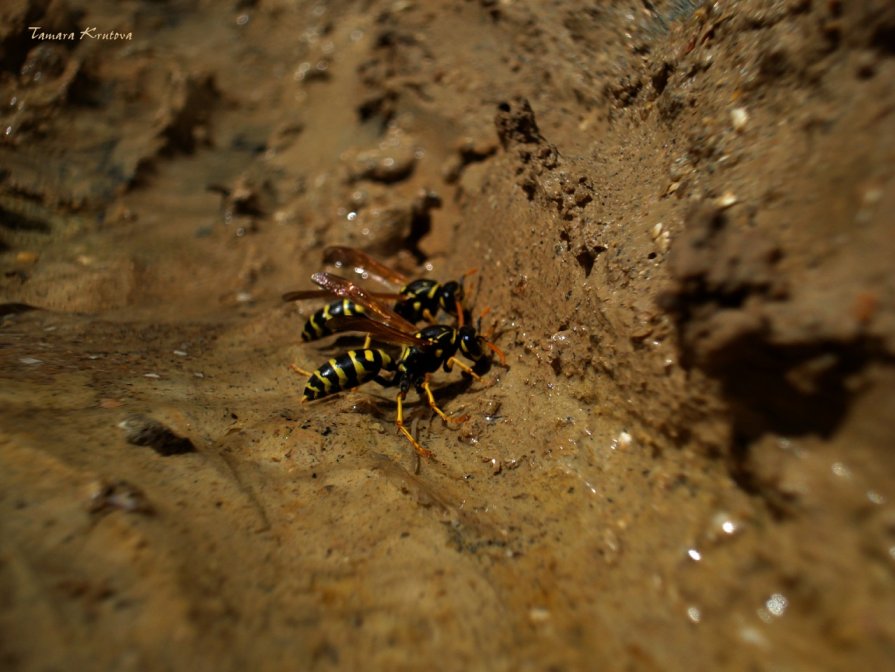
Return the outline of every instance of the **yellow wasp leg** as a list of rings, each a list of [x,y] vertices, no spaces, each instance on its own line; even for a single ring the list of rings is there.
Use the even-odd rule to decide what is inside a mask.
[[[291,364],[289,368],[297,374],[309,377],[313,375],[313,372],[308,371],[299,367],[295,364]]]
[[[455,365],[478,381],[481,380],[481,377],[473,371],[473,369],[455,357],[450,357],[447,361],[449,368]]]
[[[289,366],[291,371],[299,375],[310,378],[314,374],[299,367],[294,363]],[[304,396],[300,399],[299,404],[304,404],[309,400]]]
[[[464,422],[468,420],[470,416],[466,415],[455,417],[449,417],[437,406],[432,392],[430,388],[428,380],[423,383],[422,387],[426,394],[429,406],[445,423],[450,422]]]
[[[430,458],[433,454],[422,446],[412,435],[409,430],[405,427],[403,417],[403,401],[405,397],[405,392],[399,392],[396,398],[397,410],[397,414],[395,422],[399,430],[411,443],[418,454],[422,457]]]

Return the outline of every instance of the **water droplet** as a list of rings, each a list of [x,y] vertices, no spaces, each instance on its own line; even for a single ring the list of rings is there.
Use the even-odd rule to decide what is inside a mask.
[[[779,593],[775,593],[766,601],[765,606],[768,612],[775,617],[779,617],[783,615],[788,605],[788,601],[786,597]]]
[[[851,474],[850,470],[841,462],[834,462],[831,468],[832,473],[838,477],[845,478],[849,478]]]

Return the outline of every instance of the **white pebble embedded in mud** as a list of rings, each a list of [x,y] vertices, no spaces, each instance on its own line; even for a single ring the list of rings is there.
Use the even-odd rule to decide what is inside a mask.
[[[734,129],[739,132],[744,131],[749,121],[749,115],[746,109],[742,107],[738,107],[731,110],[731,121]]]
[[[720,197],[716,200],[717,207],[724,209],[731,207],[737,203],[738,203],[738,198],[735,194],[730,191],[727,191]]]
[[[610,446],[610,450],[623,449],[627,449],[631,445],[633,440],[631,435],[627,431],[623,431],[619,433],[617,438],[613,440]]]
[[[529,620],[533,623],[543,623],[551,619],[551,615],[548,609],[537,607],[529,609]]]
[[[687,614],[690,621],[694,623],[699,623],[701,620],[701,612],[699,608],[694,606],[690,606],[687,610]]]

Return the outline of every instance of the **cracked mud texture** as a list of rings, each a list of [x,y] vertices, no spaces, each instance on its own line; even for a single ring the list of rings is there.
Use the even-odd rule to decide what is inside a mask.
[[[739,2],[343,0],[133,3],[21,0],[0,7],[0,599],[0,666],[4,669],[409,669],[488,670],[883,669],[895,656],[895,291],[895,5],[887,1],[743,0]],[[304,382],[289,365],[312,369],[352,344],[345,336],[303,345],[301,327],[319,302],[282,303],[283,292],[310,288],[326,245],[357,246],[413,277],[469,278],[474,313],[508,359],[478,383],[439,373],[432,384],[441,408],[469,421],[445,427],[411,391],[406,421],[435,458],[420,461],[394,427],[394,392],[372,385],[319,402],[298,404]],[[77,39],[89,25],[132,39]]]

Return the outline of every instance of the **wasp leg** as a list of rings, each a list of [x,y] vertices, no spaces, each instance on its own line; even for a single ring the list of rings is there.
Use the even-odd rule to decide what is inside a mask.
[[[304,377],[309,377],[313,375],[313,372],[308,371],[299,367],[295,364],[290,364],[289,368],[294,372],[299,375],[306,376]]]
[[[427,397],[429,407],[446,423],[450,422],[459,423],[467,421],[470,417],[467,415],[456,417],[449,417],[437,406],[432,392],[430,388],[428,380],[425,380],[421,386]]]
[[[367,333],[362,349],[365,349],[363,350],[369,349],[372,340],[371,336]]]
[[[450,357],[444,364],[445,371],[451,372],[453,365],[457,365],[460,369],[478,381],[482,378],[470,367],[455,357]]]
[[[410,441],[418,455],[422,457],[430,458],[433,454],[419,443],[405,426],[403,418],[403,403],[406,393],[402,391],[396,396],[397,412],[395,423],[401,433]]]
[[[390,387],[394,387],[397,383],[395,376],[391,379],[387,379],[382,376],[378,375],[371,380],[386,388]]]

